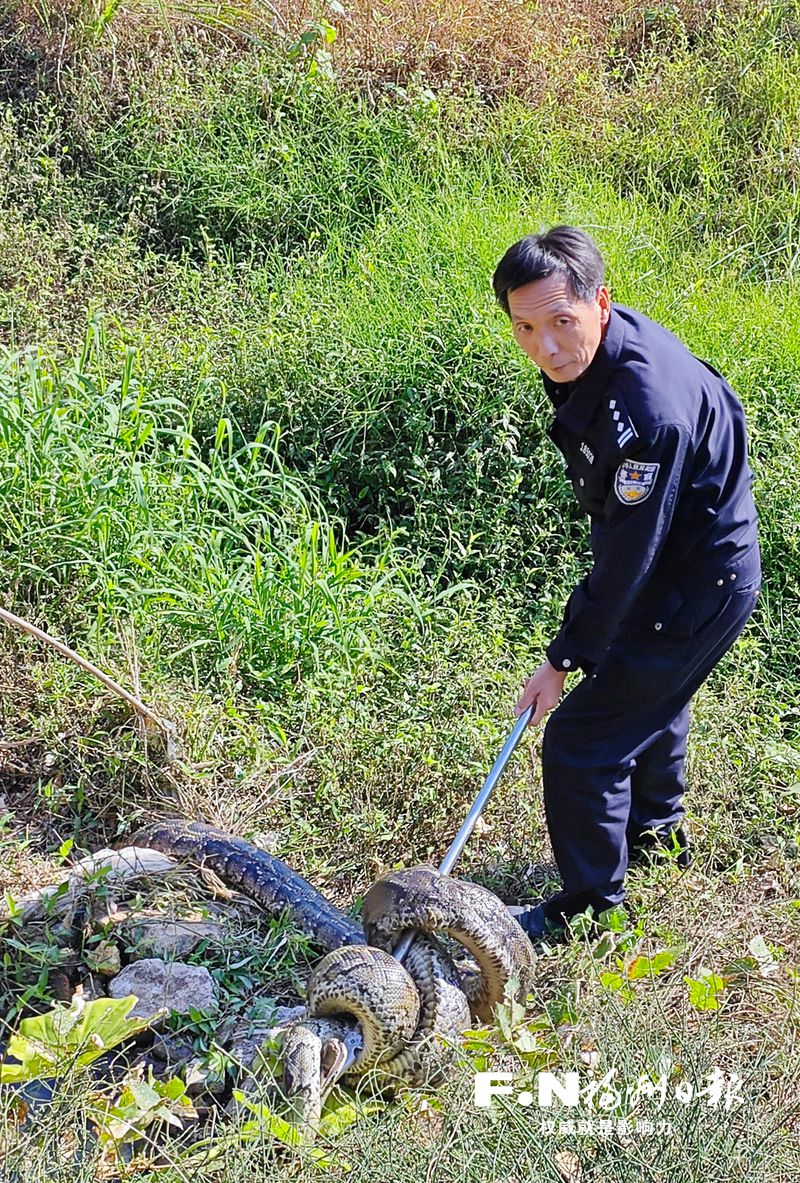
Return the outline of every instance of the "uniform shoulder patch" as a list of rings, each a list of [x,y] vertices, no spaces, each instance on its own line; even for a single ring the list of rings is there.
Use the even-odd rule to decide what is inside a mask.
[[[638,463],[632,460],[625,460],[617,470],[615,478],[614,487],[617,498],[624,504],[637,504],[647,499],[654,487],[660,464],[656,462]]]

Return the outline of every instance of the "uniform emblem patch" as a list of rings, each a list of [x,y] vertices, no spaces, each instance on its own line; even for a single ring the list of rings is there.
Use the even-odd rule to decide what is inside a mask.
[[[637,463],[632,460],[626,460],[620,465],[615,477],[615,492],[619,500],[624,504],[633,504],[643,502],[651,493],[660,467],[660,463]]]

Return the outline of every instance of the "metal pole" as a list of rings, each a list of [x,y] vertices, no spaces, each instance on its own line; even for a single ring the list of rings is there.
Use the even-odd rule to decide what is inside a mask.
[[[475,825],[517,745],[527,727],[533,712],[533,705],[520,716],[487,777],[466,818],[444,857],[439,867],[440,874],[449,874],[472,833]],[[400,961],[404,959],[413,942],[415,934],[412,929],[404,934],[393,951],[394,957]]]

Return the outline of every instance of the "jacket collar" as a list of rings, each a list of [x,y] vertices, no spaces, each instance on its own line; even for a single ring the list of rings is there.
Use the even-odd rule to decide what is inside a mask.
[[[588,424],[608,384],[624,343],[624,324],[622,319],[614,310],[616,306],[612,304],[611,313],[605,334],[590,365],[581,377],[573,383],[558,385],[542,373],[545,391],[556,408],[555,419],[569,430],[575,432],[582,432]]]

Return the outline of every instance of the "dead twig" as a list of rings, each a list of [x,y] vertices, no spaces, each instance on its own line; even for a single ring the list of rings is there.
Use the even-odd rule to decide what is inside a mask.
[[[0,608],[0,620],[29,634],[51,647],[93,676],[116,695],[128,703],[138,716],[148,721],[160,730],[166,741],[167,757],[170,761],[176,758],[175,725],[170,721],[164,720],[136,696],[132,694],[90,661],[77,653],[65,644],[30,622],[5,609]]]

